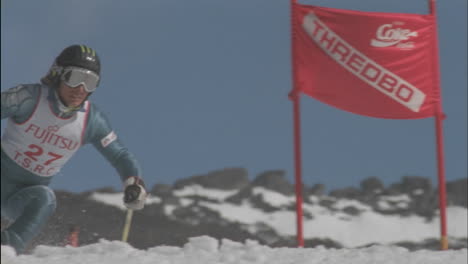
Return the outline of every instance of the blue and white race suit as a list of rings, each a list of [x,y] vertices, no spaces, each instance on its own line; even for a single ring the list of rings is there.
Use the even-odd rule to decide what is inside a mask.
[[[1,120],[8,118],[1,143],[1,216],[13,222],[10,226],[1,232],[1,243],[13,246],[18,252],[22,252],[30,240],[35,237],[54,211],[56,206],[56,201],[54,193],[48,186],[52,179],[79,148],[84,145],[90,143],[103,155],[118,172],[123,182],[131,176],[141,177],[141,169],[136,159],[121,142],[111,127],[105,115],[93,104],[88,100],[83,103],[81,108],[68,112],[61,111],[62,107],[55,90],[42,84],[27,84],[14,87],[1,93]]]

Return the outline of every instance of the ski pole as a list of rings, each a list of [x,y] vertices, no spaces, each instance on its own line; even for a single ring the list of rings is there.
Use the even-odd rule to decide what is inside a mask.
[[[123,242],[127,242],[128,236],[130,230],[132,219],[133,214],[133,210],[128,208],[125,220],[125,222],[122,235],[122,240]]]

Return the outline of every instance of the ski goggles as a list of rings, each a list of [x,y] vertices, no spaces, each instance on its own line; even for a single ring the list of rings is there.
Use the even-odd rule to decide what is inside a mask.
[[[90,93],[95,91],[99,83],[99,76],[95,73],[91,71],[82,68],[74,67],[66,67],[61,75],[61,79],[66,85],[74,88],[80,86],[78,85],[83,85],[86,92]]]

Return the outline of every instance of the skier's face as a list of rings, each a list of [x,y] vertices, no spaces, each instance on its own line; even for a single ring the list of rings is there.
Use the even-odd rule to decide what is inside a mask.
[[[81,84],[76,87],[71,87],[67,85],[62,81],[60,84],[58,91],[59,96],[63,103],[68,107],[77,107],[81,105],[87,97],[89,93],[85,90],[83,85]]]

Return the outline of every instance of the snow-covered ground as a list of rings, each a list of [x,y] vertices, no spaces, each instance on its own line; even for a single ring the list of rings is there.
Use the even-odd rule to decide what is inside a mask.
[[[345,247],[358,247],[374,243],[387,244],[405,241],[414,242],[421,242],[427,239],[436,239],[440,236],[439,231],[439,217],[435,217],[430,221],[418,215],[402,216],[395,214],[384,214],[374,211],[371,207],[356,200],[338,199],[329,196],[320,198],[314,196],[309,199],[313,203],[304,203],[303,208],[305,214],[314,216],[310,218],[304,218],[304,239],[310,239],[317,238],[330,239],[337,241]],[[196,185],[191,185],[174,192],[175,196],[181,199],[181,206],[187,206],[193,203],[193,196],[206,197],[207,201],[200,201],[196,204],[218,212],[224,219],[253,226],[249,231],[255,231],[254,224],[262,223],[267,225],[283,236],[296,236],[296,212],[290,209],[295,202],[294,196],[288,196],[260,187],[253,188],[253,194],[261,196],[263,201],[280,210],[272,212],[265,212],[255,207],[246,199],[241,205],[223,202],[228,197],[235,194],[235,191],[225,191],[206,188]],[[448,228],[449,239],[458,239],[468,237],[467,223],[468,219],[468,208],[452,206],[447,208]],[[407,207],[410,201],[409,195],[398,195],[394,196],[382,196],[378,202],[380,210],[400,209]],[[123,209],[121,200],[122,194],[95,194],[90,198],[97,201]],[[341,211],[345,208],[351,206],[361,212],[357,215],[351,215]],[[319,199],[327,199],[333,202],[331,208],[319,204]],[[166,204],[165,212],[169,217],[176,206]],[[158,197],[149,199],[148,203],[160,203]]]
[[[40,246],[30,255],[16,255],[11,247],[1,247],[1,264],[133,264],[461,264],[467,264],[467,249],[442,251],[430,251],[424,250],[411,252],[401,247],[375,246],[357,249],[326,249],[322,247],[312,248],[272,248],[260,245],[253,241],[247,241],[243,243],[234,242],[226,239],[219,241],[210,237],[194,237],[183,247],[160,246],[144,250],[138,250],[125,243],[118,241],[107,241],[103,240],[98,243],[75,248],[71,247],[58,247]]]
[[[224,239],[220,241],[206,236],[190,238],[184,247],[160,246],[149,248],[145,250],[137,249],[124,242],[102,240],[98,243],[74,248],[69,246],[65,247],[37,246],[31,254],[17,256],[11,247],[1,246],[1,264],[133,264],[291,264],[419,264],[467,264],[467,249],[440,251],[420,250],[411,252],[405,248],[387,245],[393,242],[408,241],[419,242],[429,238],[438,238],[439,225],[438,218],[430,221],[416,215],[404,217],[394,214],[380,214],[367,205],[355,200],[338,199],[331,197],[308,197],[310,202],[304,204],[304,212],[313,216],[304,220],[305,238],[328,238],[339,242],[348,248],[338,249],[327,249],[321,246],[314,248],[271,248],[250,240],[241,243]],[[260,187],[255,187],[252,191],[254,195],[262,197],[263,201],[278,209],[269,213],[263,211],[253,205],[247,200],[240,204],[228,203],[224,200],[233,195],[235,191],[212,190],[198,186],[190,186],[173,192],[180,200],[180,206],[188,206],[194,202],[194,196],[207,198],[196,204],[218,212],[227,220],[247,224],[261,223],[267,224],[280,234],[293,236],[295,232],[295,212],[290,209],[295,201],[294,196],[288,196]],[[460,207],[449,207],[448,212],[449,230],[449,238],[467,238],[467,209]],[[405,208],[411,201],[408,195],[382,196],[377,203],[380,210],[392,210],[396,208]],[[94,193],[89,198],[124,210],[121,193]],[[342,210],[350,206],[358,210],[360,214],[354,215],[346,214]],[[170,217],[175,205],[165,205],[164,212]],[[163,202],[157,197],[149,197],[148,204]],[[325,207],[319,203],[324,199],[331,201],[331,206]],[[358,247],[371,243],[383,244],[367,247]]]

